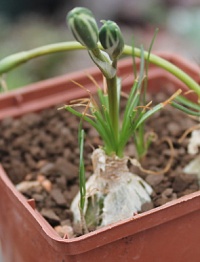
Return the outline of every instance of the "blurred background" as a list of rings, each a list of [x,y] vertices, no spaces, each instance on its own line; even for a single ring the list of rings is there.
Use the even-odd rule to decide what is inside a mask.
[[[199,0],[112,0],[103,0],[99,1],[81,0],[65,1],[67,0],[36,0],[32,1],[22,0],[0,0],[0,59],[10,54],[20,51],[27,50],[43,45],[70,40],[74,40],[66,25],[66,15],[69,10],[76,6],[84,6],[90,8],[95,15],[98,21],[102,19],[108,19],[116,21],[120,26],[127,43],[131,44],[133,36],[137,47],[143,44],[147,50],[156,28],[160,29],[153,47],[153,51],[164,51],[176,53],[188,58],[200,65],[200,4]],[[93,65],[85,51],[78,51],[80,52],[61,53],[38,58],[18,68],[7,74],[6,79],[9,89],[11,89],[54,76],[61,75],[65,73]]]

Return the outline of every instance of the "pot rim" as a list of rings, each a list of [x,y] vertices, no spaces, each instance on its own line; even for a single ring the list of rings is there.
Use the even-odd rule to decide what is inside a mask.
[[[76,81],[84,85],[93,93],[96,91],[96,87],[86,75],[87,71],[94,77],[98,84],[102,84],[102,76],[99,70],[94,67],[86,69],[83,73],[83,70],[55,77],[35,83],[4,93],[0,94],[0,121],[7,116],[18,117],[27,112],[31,112],[41,110],[51,106],[69,101],[74,97],[74,90],[78,90],[75,98],[82,96],[84,97],[88,95],[85,90],[81,89],[73,84],[71,80],[76,79]],[[163,52],[156,52],[154,53],[174,64],[178,67],[186,71],[190,75],[200,84],[200,77],[198,65],[191,63],[186,59],[174,54]],[[166,80],[170,81],[174,85],[178,85],[183,90],[187,90],[187,86],[174,76],[165,70],[150,63],[148,77],[153,80],[159,77],[163,79],[162,83]],[[132,58],[124,58],[119,61],[119,76],[125,76],[123,80],[123,89],[126,90],[126,86],[131,86],[133,82],[134,78],[124,74],[128,68],[130,73],[130,63],[132,63]],[[136,65],[139,66],[140,59],[136,58]],[[195,95],[190,95],[191,99],[196,99]],[[37,93],[40,89],[40,96],[38,99]],[[73,94],[72,96],[69,95],[70,90]],[[38,103],[40,100],[40,106],[38,109]],[[57,87],[56,91],[54,88],[55,84]],[[48,95],[45,93],[48,88]]]

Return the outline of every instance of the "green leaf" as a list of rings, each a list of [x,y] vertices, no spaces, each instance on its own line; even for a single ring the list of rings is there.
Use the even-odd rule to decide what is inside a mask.
[[[83,155],[84,149],[84,139],[85,133],[83,129],[82,128],[82,119],[79,126],[78,138],[79,142],[80,155],[79,172],[79,181],[80,187],[79,185],[80,195],[80,207],[82,211],[84,208],[86,193],[86,183],[85,172],[84,159]]]
[[[200,116],[200,108],[198,109],[199,111],[195,111],[184,106],[177,103],[173,101],[172,103],[171,101],[171,105],[177,109],[178,109],[183,112],[190,115],[195,116]]]

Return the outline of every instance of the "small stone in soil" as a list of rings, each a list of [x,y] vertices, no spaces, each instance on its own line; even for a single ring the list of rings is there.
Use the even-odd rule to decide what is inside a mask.
[[[41,169],[43,167],[47,164],[47,160],[46,160],[42,159],[44,160],[39,160],[36,165],[37,170],[38,169]]]
[[[144,204],[143,204],[141,208],[141,212],[143,212],[153,209],[154,206],[152,202],[148,202]]]
[[[71,226],[65,225],[63,226],[58,226],[54,227],[55,231],[60,235],[60,237],[64,238],[62,237],[67,236],[67,238],[72,238],[74,234],[73,235],[73,230]]]
[[[186,174],[182,174],[180,175],[175,177],[174,181],[172,185],[174,191],[176,192],[180,192],[185,190],[188,186],[190,184],[194,181],[195,177],[193,176],[191,176]]]
[[[65,190],[66,189],[67,181],[66,177],[62,175],[63,176],[59,176],[56,178],[56,182],[57,186],[63,190]]]
[[[50,192],[52,189],[52,184],[50,180],[46,179],[45,180],[41,182],[42,187],[48,192]]]
[[[66,219],[64,220],[68,219],[67,220],[69,219],[71,222],[73,219],[73,214],[71,210],[67,209],[65,210],[64,211],[64,215]]]
[[[155,200],[155,206],[157,207],[165,204],[170,201],[166,198],[157,198],[159,199]]]
[[[60,176],[61,175],[65,175],[67,178],[67,180],[71,180],[78,176],[78,170],[77,166],[76,166],[73,164],[67,161],[65,160],[67,159],[61,158],[56,161],[56,168],[58,171]]]
[[[71,227],[71,220],[70,219],[66,219],[61,221],[61,226],[68,225],[69,226],[70,225]]]
[[[23,181],[23,180],[28,172],[27,171],[26,167],[24,165],[21,161],[16,159],[12,159],[10,162],[10,168],[9,168],[6,170],[9,175],[12,179],[12,181],[14,184],[18,184],[19,182]]]
[[[79,190],[79,186],[77,185],[72,185],[69,192],[69,190],[68,190],[64,192],[64,194],[65,198],[69,200],[70,201],[72,201],[74,197],[75,197]]]
[[[55,223],[59,223],[60,221],[60,219],[55,213],[52,209],[43,208],[41,211],[42,216],[43,216],[48,220],[52,222],[50,222],[51,224]]]
[[[17,190],[23,193],[25,193],[31,190],[31,189],[35,189],[42,186],[40,184],[38,181],[24,181],[16,185]]]
[[[38,194],[36,193],[32,195],[33,199],[37,202],[42,202],[44,200],[44,196],[42,194]]]
[[[62,158],[60,158],[55,162],[57,163],[52,163],[48,162],[40,169],[40,173],[41,173],[47,176],[54,175],[52,176],[58,175],[62,176],[66,176],[67,180],[71,180],[75,177],[77,177],[78,172],[78,168],[74,165]]]
[[[195,191],[199,190],[199,186],[197,182],[196,184],[192,184],[189,186],[189,190],[190,189],[194,191]]]
[[[50,174],[53,168],[54,168],[54,164],[52,163],[47,162],[45,163],[44,164],[40,169],[40,173],[44,174],[45,175],[49,175],[49,172]]]
[[[57,189],[52,189],[52,191],[50,193],[51,197],[53,198],[57,205],[61,206],[65,206],[67,205],[66,200],[63,195],[60,189],[56,188]]]
[[[173,192],[173,189],[171,188],[166,188],[162,193],[162,197],[166,197],[167,198],[171,196]]]
[[[164,175],[148,175],[146,179],[146,182],[150,184],[151,186],[155,186],[161,183],[164,178]]]
[[[171,133],[172,136],[175,136],[179,134],[180,130],[178,123],[174,122],[172,122],[168,124],[168,128],[170,133]]]
[[[193,189],[187,189],[184,191],[179,193],[178,196],[179,197],[191,194],[192,193],[196,192],[196,188],[195,190]]]

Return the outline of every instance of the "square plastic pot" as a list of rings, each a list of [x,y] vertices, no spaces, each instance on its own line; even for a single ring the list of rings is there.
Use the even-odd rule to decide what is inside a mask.
[[[77,238],[71,239],[61,239],[54,230],[35,209],[34,200],[27,201],[15,188],[8,178],[1,165],[0,167],[0,236],[2,252],[3,252],[4,262],[83,262],[90,261],[100,262],[104,261],[115,262],[128,261],[151,262],[199,262],[200,258],[200,250],[199,246],[200,240],[200,192],[197,192],[168,203],[162,206],[141,214],[135,215],[132,219],[128,219],[103,228]],[[85,92],[74,85],[70,80],[73,79],[87,87],[94,93],[96,89],[85,74],[79,72],[37,83],[0,96],[0,120],[8,116],[18,117],[28,112],[39,111],[45,108],[60,104],[80,97],[85,96]],[[148,85],[151,92],[163,91],[168,88],[173,92],[176,88],[188,89],[181,82],[164,71],[153,66],[150,66],[149,73],[149,80]],[[196,81],[200,81],[199,74],[199,68],[180,58],[169,54],[161,54],[161,56],[167,59],[181,68],[193,77]],[[128,59],[121,61],[119,69],[119,73],[123,79],[123,88],[129,89],[133,81],[132,74],[132,61]],[[100,72],[96,69],[89,69],[87,72],[93,76],[99,84],[103,81]]]

